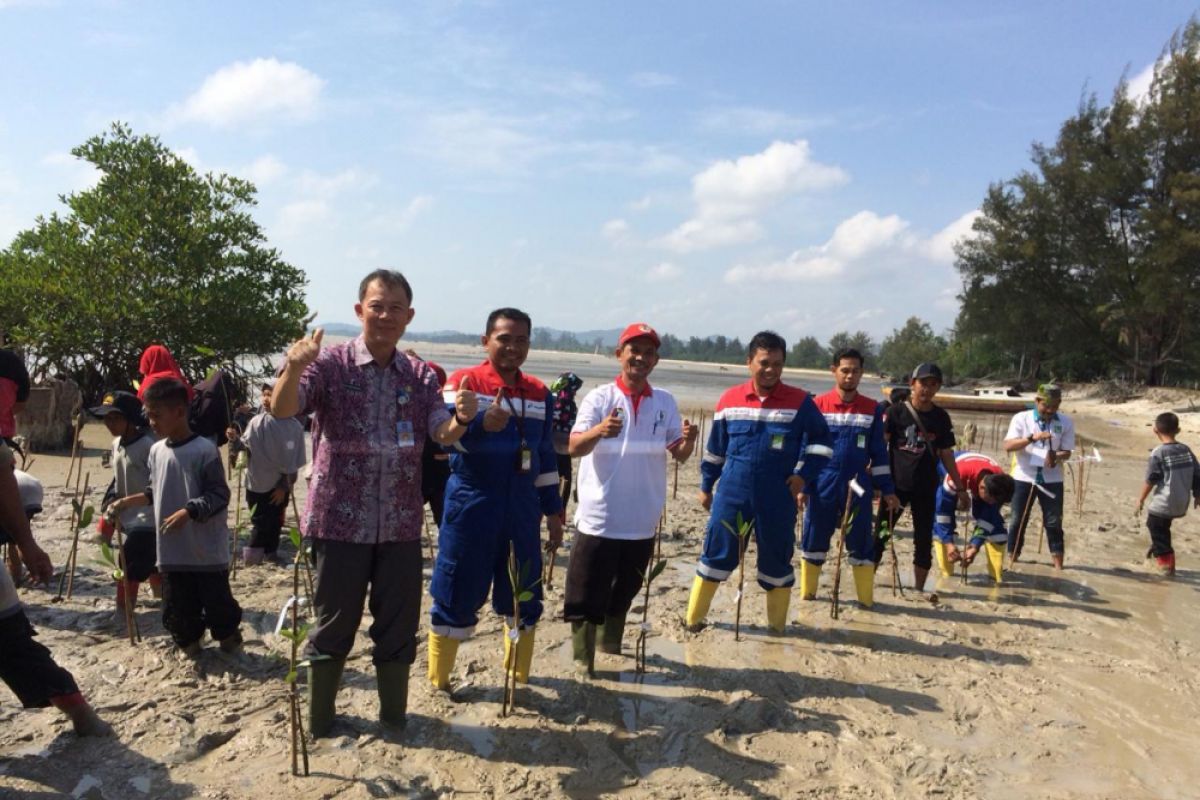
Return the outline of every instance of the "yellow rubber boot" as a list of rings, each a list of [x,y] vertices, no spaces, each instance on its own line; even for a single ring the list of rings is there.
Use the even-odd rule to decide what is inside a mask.
[[[428,677],[434,688],[441,690],[450,690],[449,676],[454,663],[459,645],[459,640],[430,631],[428,642]]]
[[[874,565],[867,565],[852,565],[852,572],[858,601],[865,608],[871,608],[873,604],[873,593],[875,573]]]
[[[689,599],[686,618],[686,624],[689,630],[695,630],[702,626],[710,608],[712,600],[720,582],[707,580],[698,575],[694,579]]]
[[[987,560],[988,575],[998,584],[1002,583],[1003,569],[1005,554],[1005,545],[999,544],[988,541],[984,543]]]
[[[528,683],[534,649],[535,633],[535,626],[530,626],[525,628],[521,628],[516,646],[516,656],[515,673],[516,681],[523,684]],[[511,662],[513,641],[510,627],[506,624],[504,628],[504,666],[507,670]]]
[[[947,553],[947,548],[945,543],[934,540],[933,546],[938,566],[943,577],[953,577],[953,564],[948,560]]]
[[[807,561],[801,560],[800,591],[801,600],[810,600],[815,599],[819,582],[822,566],[821,564],[814,564]]]
[[[766,591],[766,605],[768,625],[771,631],[780,634],[784,633],[786,629],[788,607],[789,607],[791,591],[790,587],[781,587]]]

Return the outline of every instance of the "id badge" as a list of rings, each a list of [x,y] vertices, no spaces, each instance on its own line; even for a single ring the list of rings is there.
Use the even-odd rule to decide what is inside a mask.
[[[772,434],[771,439],[770,448],[777,451],[783,449],[785,438],[785,434]]]
[[[523,474],[527,474],[532,471],[532,450],[523,443],[518,452],[518,473]]]
[[[866,444],[866,434],[857,434],[857,448],[861,449],[865,448]]]
[[[415,437],[413,423],[409,420],[402,420],[396,422],[396,438],[397,446],[401,448],[410,448],[415,446]]]

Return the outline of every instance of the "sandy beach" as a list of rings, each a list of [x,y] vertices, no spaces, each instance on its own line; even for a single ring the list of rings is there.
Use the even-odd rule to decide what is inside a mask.
[[[145,641],[132,647],[112,618],[113,591],[90,535],[82,546],[73,598],[57,604],[46,589],[21,589],[38,634],[119,733],[115,740],[79,741],[55,711],[24,711],[8,692],[0,700],[0,796],[19,798],[320,798],[431,797],[590,798],[1190,798],[1200,783],[1195,724],[1200,708],[1195,667],[1200,650],[1200,620],[1194,611],[1200,579],[1200,516],[1194,513],[1174,526],[1180,573],[1165,580],[1144,559],[1149,537],[1133,510],[1148,451],[1156,444],[1148,424],[1163,409],[1180,411],[1183,442],[1200,445],[1200,415],[1183,392],[1153,391],[1146,397],[1116,406],[1068,393],[1063,410],[1075,416],[1086,454],[1099,450],[1081,512],[1069,485],[1066,501],[1066,570],[1055,574],[1031,524],[1025,558],[994,588],[979,563],[962,579],[930,579],[936,605],[911,589],[894,595],[887,559],[877,576],[875,609],[858,608],[847,569],[840,620],[829,616],[833,566],[826,567],[817,602],[794,601],[786,636],[767,635],[761,588],[746,580],[741,642],[734,642],[735,584],[719,589],[707,630],[689,635],[681,623],[707,517],[695,501],[699,458],[680,469],[678,495],[668,501],[662,551],[669,565],[649,595],[648,673],[636,675],[632,653],[643,602],[635,603],[622,656],[597,655],[598,680],[579,681],[570,664],[569,628],[560,618],[567,552],[560,552],[537,642],[532,682],[518,690],[516,714],[501,718],[501,621],[485,609],[477,634],[458,654],[452,696],[432,692],[425,681],[424,628],[411,682],[408,730],[396,735],[380,728],[366,619],[346,671],[334,736],[311,745],[311,776],[291,777],[285,684],[287,642],[273,632],[291,589],[291,571],[282,567],[239,568],[231,584],[244,610],[245,654],[223,657],[212,643],[194,664],[175,653],[145,592],[137,616]],[[35,520],[35,535],[59,566],[70,548],[67,453],[40,453],[30,469],[46,486],[45,512]],[[721,388],[745,380],[742,368],[662,362],[651,381],[674,390],[683,409],[710,408]],[[534,353],[526,370],[547,380],[570,368],[586,379],[585,391],[616,373],[615,361],[598,356]],[[109,478],[99,459],[109,440],[101,424],[84,427],[84,465],[96,505]],[[480,348],[411,343],[421,354],[453,369],[482,359]],[[911,587],[911,542],[904,519],[897,545],[903,584]],[[790,371],[787,380],[821,392],[832,386],[827,374]],[[991,418],[976,416],[984,450],[996,454]],[[958,432],[968,415],[954,414]]]

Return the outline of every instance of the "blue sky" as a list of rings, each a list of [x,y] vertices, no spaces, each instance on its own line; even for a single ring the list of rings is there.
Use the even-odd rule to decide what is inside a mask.
[[[951,243],[966,231],[988,185],[1027,166],[1030,142],[1051,140],[1088,90],[1107,98],[1123,72],[1139,86],[1172,33],[1198,8],[1185,2],[935,3],[666,2],[157,3],[0,1],[0,243],[58,206],[57,194],[88,187],[96,176],[69,156],[69,149],[119,119],[162,140],[198,168],[249,177],[261,190],[255,215],[286,259],[308,272],[310,306],[326,321],[351,321],[358,277],[379,265],[402,269],[414,284],[415,329],[480,329],[490,308],[516,304],[541,324],[575,330],[616,327],[638,319],[680,335],[748,335],[767,325],[789,338],[863,328],[880,339],[914,313],[946,329],[958,310]]]

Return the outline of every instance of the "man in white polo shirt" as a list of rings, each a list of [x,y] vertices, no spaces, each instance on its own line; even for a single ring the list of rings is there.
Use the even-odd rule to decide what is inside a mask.
[[[651,387],[647,379],[658,361],[659,336],[650,326],[637,322],[623,330],[615,352],[622,369],[615,381],[591,390],[583,400],[569,440],[569,455],[581,458],[578,485],[578,505],[574,519],[577,532],[569,561],[563,615],[572,625],[573,653],[578,673],[593,676],[598,626],[602,626],[601,650],[619,655],[626,614],[641,586],[654,548],[654,532],[666,500],[666,453],[683,463],[692,453],[699,430],[688,421],[681,421],[675,400],[669,392]]]
[[[1035,409],[1017,413],[1012,419],[1003,446],[1006,451],[1014,454],[1013,476],[1015,483],[1007,546],[1014,561],[1020,557],[1027,525],[1031,516],[1032,495],[1036,495],[1041,509],[1043,522],[1054,568],[1062,570],[1064,553],[1063,510],[1064,481],[1062,464],[1068,461],[1075,446],[1075,434],[1073,420],[1059,410],[1062,399],[1062,389],[1054,384],[1043,384],[1038,388]]]

